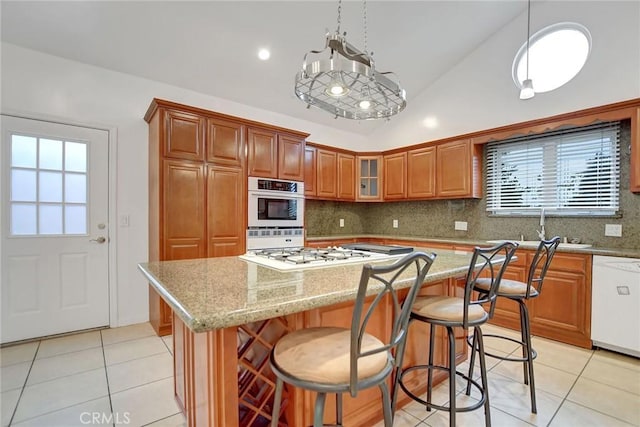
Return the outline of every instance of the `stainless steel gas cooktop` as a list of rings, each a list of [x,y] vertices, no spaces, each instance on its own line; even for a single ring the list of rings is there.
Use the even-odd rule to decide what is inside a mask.
[[[265,266],[284,271],[293,270],[328,267],[353,263],[379,261],[397,258],[408,252],[406,251],[400,254],[391,254],[352,249],[340,247],[318,248],[312,248],[297,247],[293,248],[277,248],[253,250],[248,252],[239,258]],[[407,248],[409,253],[412,248]]]

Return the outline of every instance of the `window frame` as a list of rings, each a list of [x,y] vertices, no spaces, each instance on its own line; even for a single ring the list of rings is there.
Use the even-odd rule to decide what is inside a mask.
[[[487,144],[485,154],[486,211],[489,216],[503,217],[538,216],[542,207],[549,216],[578,217],[620,217],[621,180],[620,135],[621,122],[614,122],[601,122],[594,125],[567,128],[538,134],[520,136],[492,142]],[[542,168],[536,178],[543,181],[542,186],[528,186],[532,177],[524,171],[519,174],[527,179],[524,186],[517,178],[515,184],[511,180],[511,185],[516,185],[530,192],[531,201],[521,206],[509,206],[509,196],[518,196],[518,190],[501,191],[506,187],[502,173],[514,174],[500,164],[506,152],[513,152],[514,148],[524,150],[544,150],[536,159],[542,161]],[[573,183],[573,191],[569,187],[570,179],[561,180],[558,176],[563,172],[567,173],[567,168],[560,164],[558,153],[564,145],[581,143],[591,147],[590,157],[582,156],[587,168],[595,164],[602,169],[598,172],[598,178],[609,180],[601,191],[599,184],[593,185],[593,177],[588,175],[589,170],[585,169],[572,176],[581,178]],[[602,151],[596,151],[593,136],[597,131],[603,135],[599,146],[607,148],[606,154],[611,160],[603,163],[597,156]],[[597,192],[591,206],[581,207],[584,199],[578,191],[583,184],[582,191],[589,190]],[[515,155],[510,165],[526,165],[524,160]],[[560,159],[565,161],[578,159],[581,155],[567,154]],[[562,188],[568,188],[567,195],[561,196]],[[607,207],[598,206],[604,201],[609,202]],[[535,192],[540,192],[542,196],[534,196]],[[512,204],[518,203],[512,198]],[[586,141],[578,141],[583,137]]]

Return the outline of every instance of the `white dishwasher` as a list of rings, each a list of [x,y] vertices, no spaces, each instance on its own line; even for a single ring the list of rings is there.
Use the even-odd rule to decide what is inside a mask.
[[[592,309],[591,338],[595,346],[609,349],[634,356],[640,358],[640,259],[618,257],[600,256],[594,255],[593,260],[592,283]]]

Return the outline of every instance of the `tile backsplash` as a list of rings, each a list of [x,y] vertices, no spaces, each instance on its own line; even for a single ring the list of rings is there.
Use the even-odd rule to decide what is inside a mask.
[[[375,203],[363,203],[307,200],[305,211],[307,236],[330,236],[368,234],[394,236],[408,236],[428,238],[511,239],[519,240],[522,234],[526,240],[536,240],[539,221],[539,216],[517,217],[495,217],[487,214],[485,199],[463,199],[455,200],[411,201]],[[601,247],[625,249],[640,249],[640,195],[629,192],[630,128],[627,123],[621,127],[621,180],[620,197],[621,217],[561,217],[547,216],[545,224],[547,237],[557,235]],[[622,224],[622,237],[608,237],[604,236],[605,224]],[[467,231],[454,231],[454,221],[467,221]],[[393,228],[393,220],[398,220],[398,228]],[[340,219],[344,219],[344,227],[340,227]]]

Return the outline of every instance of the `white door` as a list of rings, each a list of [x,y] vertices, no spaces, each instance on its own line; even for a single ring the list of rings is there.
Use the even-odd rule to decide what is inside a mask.
[[[108,212],[108,131],[2,115],[2,148],[0,157],[2,202],[0,255],[1,261],[1,343],[109,325],[108,247],[109,243]]]

